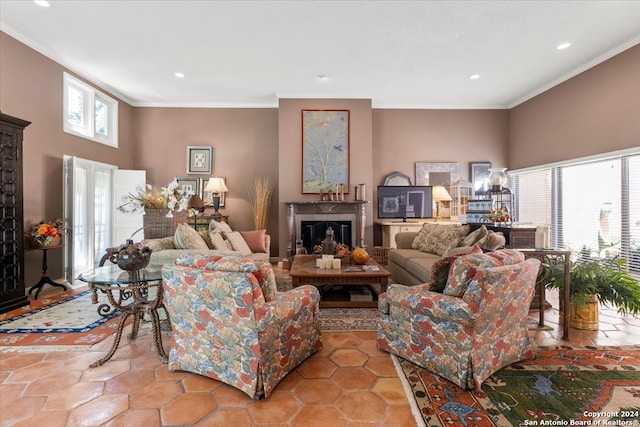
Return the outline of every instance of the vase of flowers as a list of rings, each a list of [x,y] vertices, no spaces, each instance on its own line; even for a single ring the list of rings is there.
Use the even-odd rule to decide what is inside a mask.
[[[31,226],[26,236],[26,242],[29,248],[37,248],[45,246],[57,246],[61,244],[63,231],[62,219],[56,219],[48,222],[42,221]]]
[[[180,188],[176,179],[175,179],[165,187],[160,187],[148,184],[143,187],[139,187],[134,193],[130,193],[124,198],[123,203],[118,209],[123,212],[128,213],[142,213],[145,236],[145,238],[159,238],[173,235],[178,224],[186,222],[188,205],[189,198],[193,195],[193,191]]]

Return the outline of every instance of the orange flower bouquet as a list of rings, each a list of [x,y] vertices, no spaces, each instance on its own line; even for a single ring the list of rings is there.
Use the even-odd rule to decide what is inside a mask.
[[[46,246],[60,245],[63,232],[62,219],[56,219],[48,222],[41,221],[40,223],[32,225],[27,235],[28,241],[31,247]]]

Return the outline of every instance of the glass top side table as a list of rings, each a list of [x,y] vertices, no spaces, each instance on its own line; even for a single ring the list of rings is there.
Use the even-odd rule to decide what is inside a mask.
[[[100,366],[110,359],[118,348],[126,321],[129,317],[133,316],[132,330],[129,336],[130,339],[136,339],[139,329],[140,321],[144,314],[148,314],[151,318],[155,346],[158,354],[163,362],[167,362],[168,358],[163,348],[158,310],[163,309],[168,319],[168,314],[163,304],[163,290],[160,267],[147,268],[130,272],[120,269],[116,264],[97,268],[80,275],[79,280],[87,283],[92,293],[92,303],[96,304],[98,300],[97,290],[103,291],[114,309],[123,310],[112,347],[106,356],[94,363],[90,367]],[[154,296],[150,296],[149,289],[154,287],[156,291]]]

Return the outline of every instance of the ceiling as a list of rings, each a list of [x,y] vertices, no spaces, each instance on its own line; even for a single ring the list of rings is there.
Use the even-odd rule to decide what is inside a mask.
[[[105,1],[49,0],[50,7],[44,8],[29,0],[0,0],[0,29],[135,106],[224,107],[277,107],[279,98],[370,98],[374,108],[510,108],[640,42],[640,1],[258,1],[171,1]],[[555,49],[562,42],[572,43],[566,50]],[[183,72],[185,78],[175,78],[174,72]]]

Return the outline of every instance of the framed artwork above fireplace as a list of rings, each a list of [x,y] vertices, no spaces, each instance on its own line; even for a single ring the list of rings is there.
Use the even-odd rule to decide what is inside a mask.
[[[349,110],[302,110],[302,194],[318,194],[324,192],[336,191],[337,185],[343,185],[345,194],[349,194]]]

